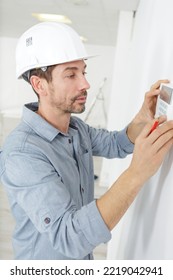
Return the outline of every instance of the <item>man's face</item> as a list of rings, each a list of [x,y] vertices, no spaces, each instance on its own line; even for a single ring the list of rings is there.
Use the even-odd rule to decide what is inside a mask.
[[[53,69],[52,74],[52,81],[47,84],[48,99],[49,105],[53,109],[62,111],[64,113],[81,113],[85,110],[85,106],[87,95],[87,91],[90,87],[90,86],[85,77],[86,64],[81,59],[80,61],[70,62],[58,65]]]

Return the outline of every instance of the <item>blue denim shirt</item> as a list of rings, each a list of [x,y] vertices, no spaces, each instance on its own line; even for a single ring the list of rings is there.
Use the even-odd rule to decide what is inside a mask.
[[[93,162],[92,155],[110,158],[119,157],[124,157],[133,151],[133,144],[128,140],[125,129],[119,132],[109,132],[105,130],[92,128],[76,117],[71,117],[69,129],[67,134],[62,133],[57,129],[52,126],[36,113],[38,103],[32,103],[24,106],[23,117],[20,123],[7,138],[0,154],[0,170],[1,180],[7,192],[12,212],[16,221],[16,224],[13,236],[13,246],[16,259],[93,259],[92,252],[95,247],[110,240],[111,234],[103,220],[97,208],[94,198],[94,181]]]

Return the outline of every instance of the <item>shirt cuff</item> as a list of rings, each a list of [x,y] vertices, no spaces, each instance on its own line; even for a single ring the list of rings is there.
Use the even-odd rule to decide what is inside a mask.
[[[80,227],[83,233],[90,244],[94,247],[100,244],[100,243],[104,243],[108,242],[111,238],[111,233],[105,223],[101,216],[101,215],[96,205],[96,201],[95,200],[93,201],[87,205],[82,207],[82,208],[78,213],[78,218],[80,221]]]
[[[125,152],[129,154],[133,153],[134,148],[134,144],[130,141],[127,135],[127,127],[129,126],[126,126],[123,130],[119,131],[117,140],[118,140],[119,145],[121,146],[124,151],[127,151]]]

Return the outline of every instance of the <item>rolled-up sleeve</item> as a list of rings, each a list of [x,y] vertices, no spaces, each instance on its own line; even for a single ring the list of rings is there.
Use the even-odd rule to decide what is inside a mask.
[[[134,149],[134,145],[129,139],[127,135],[127,127],[125,127],[125,128],[117,133],[117,143],[127,154],[131,154],[132,153]]]

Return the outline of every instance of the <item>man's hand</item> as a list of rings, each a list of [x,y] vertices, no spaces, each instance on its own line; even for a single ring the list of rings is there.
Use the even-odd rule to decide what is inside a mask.
[[[145,125],[150,121],[154,119],[155,114],[155,110],[156,106],[157,98],[160,92],[159,88],[161,83],[169,83],[169,80],[165,79],[166,80],[160,80],[151,86],[150,91],[145,94],[145,96],[144,101],[140,110],[138,113],[129,125],[127,130],[127,134],[131,142],[134,143],[137,137],[141,132]],[[165,119],[166,121],[166,117],[164,117]]]
[[[96,203],[99,210],[103,219],[110,230],[112,230],[119,221],[134,200],[136,196],[139,192],[144,184],[158,169],[162,163],[167,153],[173,144],[173,121],[168,121],[163,123],[159,118],[159,124],[162,124],[151,132],[151,129],[155,121],[148,122],[136,140],[135,147],[132,160],[129,166],[119,177],[113,184],[109,189],[101,198],[97,199]]]
[[[130,166],[136,175],[135,176],[139,178],[141,183],[149,179],[158,169],[163,161],[165,156],[173,144],[173,121],[168,121],[164,122],[162,117],[158,118],[159,125],[156,129],[151,132],[152,127],[154,122],[150,122],[145,126],[140,135],[136,139],[134,151],[132,161]]]

